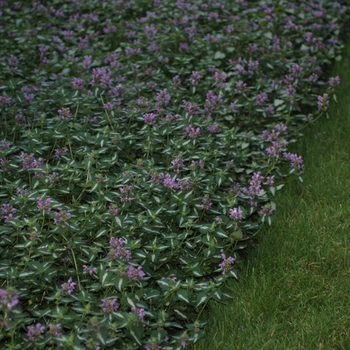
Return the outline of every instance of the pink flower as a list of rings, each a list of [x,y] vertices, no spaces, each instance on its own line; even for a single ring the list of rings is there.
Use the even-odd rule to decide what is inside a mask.
[[[63,292],[69,295],[70,295],[74,292],[76,283],[72,281],[72,278],[70,278],[67,282],[62,284],[61,287]]]
[[[111,313],[118,310],[119,306],[118,304],[117,306],[117,299],[115,298],[113,299],[101,299],[101,301],[103,304],[103,305],[102,309],[104,313]]]
[[[185,128],[185,130],[187,134],[187,136],[188,136],[193,139],[198,137],[200,133],[200,128],[195,129],[191,123],[190,125]]]

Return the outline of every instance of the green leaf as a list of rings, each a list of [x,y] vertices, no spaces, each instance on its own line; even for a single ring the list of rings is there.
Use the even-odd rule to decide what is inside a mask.
[[[177,309],[172,310],[179,316],[181,316],[179,317],[185,320],[188,320],[187,316],[186,315],[186,314],[181,311]]]
[[[226,57],[226,54],[220,51],[217,51],[214,56],[214,59],[218,60],[223,59]]]
[[[121,293],[127,285],[128,281],[128,278],[125,276],[117,276],[119,277],[114,277],[113,282],[114,285]]]
[[[107,230],[105,229],[101,229],[97,231],[95,238],[98,238],[106,234],[104,233],[107,233]]]
[[[204,303],[206,303],[209,299],[208,295],[206,294],[208,293],[200,293],[197,298],[197,301],[195,307],[197,308]]]
[[[216,228],[215,231],[215,236],[217,237],[224,238],[228,238],[228,236],[225,231],[220,228]]]
[[[186,302],[186,303],[190,303],[188,296],[188,294],[187,290],[181,289],[177,291],[177,295],[179,299]]]
[[[285,101],[280,99],[275,99],[274,102],[274,106],[277,107],[285,103]]]

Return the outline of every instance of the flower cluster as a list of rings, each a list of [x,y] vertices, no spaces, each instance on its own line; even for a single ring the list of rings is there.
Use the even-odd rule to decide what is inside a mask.
[[[127,270],[126,275],[128,276],[129,280],[142,279],[144,278],[145,274],[142,269],[142,266],[138,266],[138,268],[136,269],[131,265],[130,265]]]
[[[114,260],[115,259],[121,258],[127,260],[125,261],[129,261],[131,258],[131,253],[129,249],[129,248],[124,246],[124,239],[120,238],[111,237],[110,241],[109,243],[112,248],[109,253],[108,255],[110,259]]]
[[[39,336],[45,332],[45,326],[41,325],[41,323],[38,323],[34,326],[28,326],[27,329],[28,330],[27,335],[28,339],[32,342],[36,342],[37,341]]]
[[[119,306],[117,303],[117,298],[113,298],[115,299],[101,299],[102,305],[103,303],[102,309],[104,313],[112,313],[118,310]]]
[[[258,205],[255,199],[259,196],[259,193],[261,188],[262,182],[264,178],[261,174],[261,172],[254,172],[248,189],[244,188],[242,188],[242,193],[245,195],[249,196],[249,202],[248,200],[249,205],[254,206]]]
[[[212,206],[212,202],[210,200],[208,195],[207,195],[202,199],[202,203],[201,208],[204,210],[209,210]]]
[[[289,153],[285,152],[284,154],[283,152],[283,156],[286,160],[290,160],[291,164],[291,168],[294,169],[299,170],[299,174],[300,176],[303,172],[304,166],[302,156],[299,156],[296,154]]]
[[[68,152],[68,148],[66,147],[64,147],[60,149],[55,149],[55,159],[58,160],[61,158],[61,154],[64,153]]]
[[[239,221],[242,220],[243,216],[243,211],[237,208],[233,208],[229,210],[229,217],[235,221],[237,225],[238,220]]]
[[[39,168],[40,167],[43,165],[43,160],[42,158],[36,159],[35,160],[34,153],[28,154],[22,151],[20,155],[21,160],[23,169]]]
[[[142,320],[145,316],[146,314],[144,309],[142,308],[138,308],[132,307],[131,310],[132,311],[128,313],[131,315],[133,315],[133,314],[137,316],[138,318],[138,319]]]
[[[12,214],[16,213],[16,209],[10,204],[8,203],[6,203],[2,205],[1,208],[2,215],[5,220],[5,222],[7,222],[15,217],[12,216],[14,215]]]
[[[226,257],[226,256],[223,252],[221,255],[222,261],[219,265],[219,267],[223,270],[222,274],[226,274],[231,270],[233,269],[233,266],[235,262],[235,258],[231,257],[232,256]]]
[[[200,81],[201,77],[199,73],[195,71],[192,71],[192,73],[190,77],[190,84],[195,86],[198,85],[199,81]]]
[[[61,285],[62,290],[64,294],[70,295],[74,292],[76,284],[76,282],[73,282],[73,281],[71,277],[68,281],[62,284]]]
[[[45,210],[48,212],[46,213],[50,213],[51,209],[50,205],[51,199],[50,197],[45,200],[44,200],[40,197],[38,197],[37,200],[37,205],[38,211]]]
[[[174,167],[174,172],[178,174],[179,173],[181,168],[184,167],[183,158],[182,159],[182,155],[181,153],[178,157],[171,161],[171,163]]]
[[[318,100],[317,105],[318,103],[318,109],[322,111],[327,111],[329,103],[329,95],[326,93],[324,93],[323,96],[318,96]]]
[[[132,186],[130,185],[124,185],[119,189],[121,193],[121,194],[120,198],[121,202],[131,202],[132,198],[128,196],[131,194]]]
[[[201,131],[199,127],[198,127],[195,129],[191,123],[190,125],[188,125],[185,129],[187,136],[188,136],[193,139],[197,138],[200,134]]]
[[[48,324],[49,332],[53,337],[60,337],[62,334],[62,332],[60,332],[61,328],[61,325],[59,324],[54,324],[50,323]]]
[[[71,214],[66,210],[62,208],[59,208],[59,211],[54,213],[54,214],[56,217],[54,220],[54,224],[63,228],[65,229],[67,220],[71,217]]]
[[[12,310],[12,308],[16,306],[19,302],[19,296],[12,287],[7,289],[8,290],[0,289],[0,304],[1,304],[8,310]]]
[[[207,130],[211,133],[218,133],[220,132],[220,128],[218,123],[216,123],[209,125],[207,128]]]
[[[10,142],[5,140],[1,140],[0,145],[0,151],[3,151],[10,148],[11,147],[11,143]]]
[[[156,123],[157,115],[153,113],[147,113],[149,114],[144,114],[143,119],[145,123],[151,126],[155,124]]]
[[[109,211],[108,213],[112,216],[118,216],[119,212],[118,208],[116,204],[112,204],[108,207]]]
[[[90,273],[88,274],[93,275],[95,273],[97,273],[97,268],[92,266],[84,265],[83,264],[83,269],[84,271]]]
[[[72,115],[72,114],[69,108],[63,108],[59,110],[58,109],[58,113],[60,117],[63,121],[67,121],[71,119]]]
[[[329,78],[328,84],[332,91],[333,92],[335,91],[335,87],[340,84],[340,80],[339,76],[335,76],[337,77],[333,77]]]

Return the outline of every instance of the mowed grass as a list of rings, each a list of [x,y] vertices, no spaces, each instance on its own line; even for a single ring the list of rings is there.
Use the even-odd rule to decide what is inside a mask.
[[[304,138],[292,147],[293,152],[303,156],[305,164],[304,183],[294,182],[288,185],[278,194],[276,201],[278,210],[273,225],[261,233],[259,242],[249,253],[244,261],[244,269],[239,272],[239,283],[233,281],[230,285],[234,299],[224,304],[211,302],[207,314],[206,338],[193,346],[194,350],[232,350],[236,349],[255,350],[272,349],[285,350],[299,349],[311,350],[350,349],[350,41],[348,40],[342,61],[334,65],[330,72],[330,76],[340,75],[341,83],[336,92],[338,103],[330,102],[329,119],[325,117],[304,132]]]

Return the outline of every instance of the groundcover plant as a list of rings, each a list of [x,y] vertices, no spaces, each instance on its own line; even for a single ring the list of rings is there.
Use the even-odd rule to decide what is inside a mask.
[[[54,349],[182,349],[204,336],[202,312],[211,298],[220,301],[230,297],[224,281],[237,277],[235,264],[238,254],[265,223],[271,224],[275,205],[272,197],[286,182],[302,176],[303,162],[301,157],[288,151],[288,145],[299,137],[301,128],[326,115],[327,105],[339,81],[338,77],[326,78],[324,71],[328,64],[339,57],[342,47],[339,37],[343,26],[348,19],[348,7],[337,1],[300,1],[112,0],[35,0],[31,1],[0,1],[0,114],[0,343],[7,348]]]

